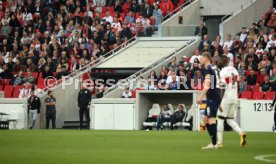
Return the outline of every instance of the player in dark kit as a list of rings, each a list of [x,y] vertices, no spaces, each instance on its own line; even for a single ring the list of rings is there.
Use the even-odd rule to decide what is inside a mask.
[[[211,138],[212,143],[206,146],[207,147],[202,147],[202,149],[216,149],[217,139],[216,141],[217,130],[216,119],[217,113],[220,103],[220,93],[218,81],[218,74],[216,70],[212,68],[211,61],[211,54],[208,52],[204,52],[200,60],[201,65],[203,69],[203,75],[205,76],[204,87],[202,91],[197,100],[197,104],[201,104],[204,97],[206,96],[207,103],[207,107],[205,111],[204,123],[206,124],[206,127],[209,134]]]

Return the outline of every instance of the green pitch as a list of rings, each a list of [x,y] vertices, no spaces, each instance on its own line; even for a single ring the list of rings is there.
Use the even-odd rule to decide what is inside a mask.
[[[223,149],[215,150],[201,150],[201,146],[204,146],[210,142],[206,132],[169,131],[91,131],[85,130],[81,131],[75,130],[34,130],[32,131],[0,131],[0,164],[24,163],[28,164],[33,163],[45,163],[49,164],[64,163],[83,164],[81,163],[100,164],[122,164],[126,163],[135,164],[197,164],[201,163],[205,164],[213,163],[234,164],[243,163],[243,164],[266,163],[264,162],[255,160],[254,157],[260,155],[276,154],[276,133],[248,133],[248,145],[243,149],[239,147],[239,137],[236,133],[232,132],[225,133],[224,138],[225,140]],[[276,155],[268,159],[276,161]]]

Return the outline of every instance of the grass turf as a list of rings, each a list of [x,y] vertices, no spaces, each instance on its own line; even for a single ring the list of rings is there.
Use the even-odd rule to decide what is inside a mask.
[[[137,164],[181,164],[185,163],[189,164],[194,163],[219,163],[228,164],[248,163],[252,164],[257,163],[265,163],[260,161],[255,160],[253,156],[271,154],[276,154],[276,133],[248,133],[248,145],[244,148],[239,148],[239,136],[233,132],[224,133],[224,148],[219,150],[201,150],[201,146],[204,146],[210,142],[207,133],[203,132],[169,131],[91,131],[85,130],[81,131],[75,130],[37,130],[27,131],[23,130],[21,131],[0,131],[0,164],[13,163],[75,163],[83,163],[102,164],[106,163],[113,164],[122,164],[126,163]],[[271,157],[270,160],[276,160],[276,157]]]

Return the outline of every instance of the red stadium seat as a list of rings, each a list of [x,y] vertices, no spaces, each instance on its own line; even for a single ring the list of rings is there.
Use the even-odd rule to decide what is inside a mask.
[[[4,79],[5,85],[10,85],[10,83],[12,79]]]
[[[23,85],[19,85],[14,87],[13,96],[11,97],[15,98],[18,98],[21,90],[23,89]]]
[[[102,13],[106,13],[106,7],[104,5],[102,8]]]
[[[38,72],[33,72],[32,74],[33,78],[34,76],[37,80],[38,76]]]
[[[13,85],[5,85],[4,92],[4,97],[7,98],[11,98],[13,93],[13,89],[14,89]]]
[[[155,2],[155,0],[150,0],[148,1],[150,5],[153,5]]]
[[[107,9],[110,13],[113,13],[114,11],[114,6],[108,6]]]
[[[251,86],[249,85],[247,85],[247,91],[251,91]]]
[[[241,97],[239,98],[243,98],[250,99],[252,96],[252,92],[248,91],[243,92],[241,93]]]
[[[269,100],[273,100],[276,92],[266,92],[264,98],[265,99]]]
[[[255,100],[259,99],[263,99],[264,95],[263,92],[256,91],[258,92],[253,92],[253,94],[252,99],[256,99]]]
[[[5,85],[5,83],[4,79],[0,79],[0,85]]]
[[[259,92],[260,90],[260,86],[258,85],[254,85],[252,89],[253,92]]]
[[[0,85],[0,91],[2,91],[4,87],[4,85]]]

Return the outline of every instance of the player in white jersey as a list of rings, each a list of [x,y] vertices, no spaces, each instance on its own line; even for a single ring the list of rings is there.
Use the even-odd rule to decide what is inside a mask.
[[[217,141],[217,146],[220,148],[224,147],[223,146],[223,141],[224,121],[226,120],[228,125],[232,127],[232,129],[238,133],[241,137],[240,145],[241,147],[245,146],[246,142],[245,137],[246,139],[246,135],[241,129],[234,119],[236,115],[236,110],[238,98],[238,87],[239,75],[237,71],[234,67],[230,66],[228,66],[229,60],[227,56],[221,56],[221,57],[218,63],[219,68],[222,68],[219,74],[220,74],[220,80],[221,100],[221,104],[219,110],[217,114],[218,118],[217,135],[218,143]]]

